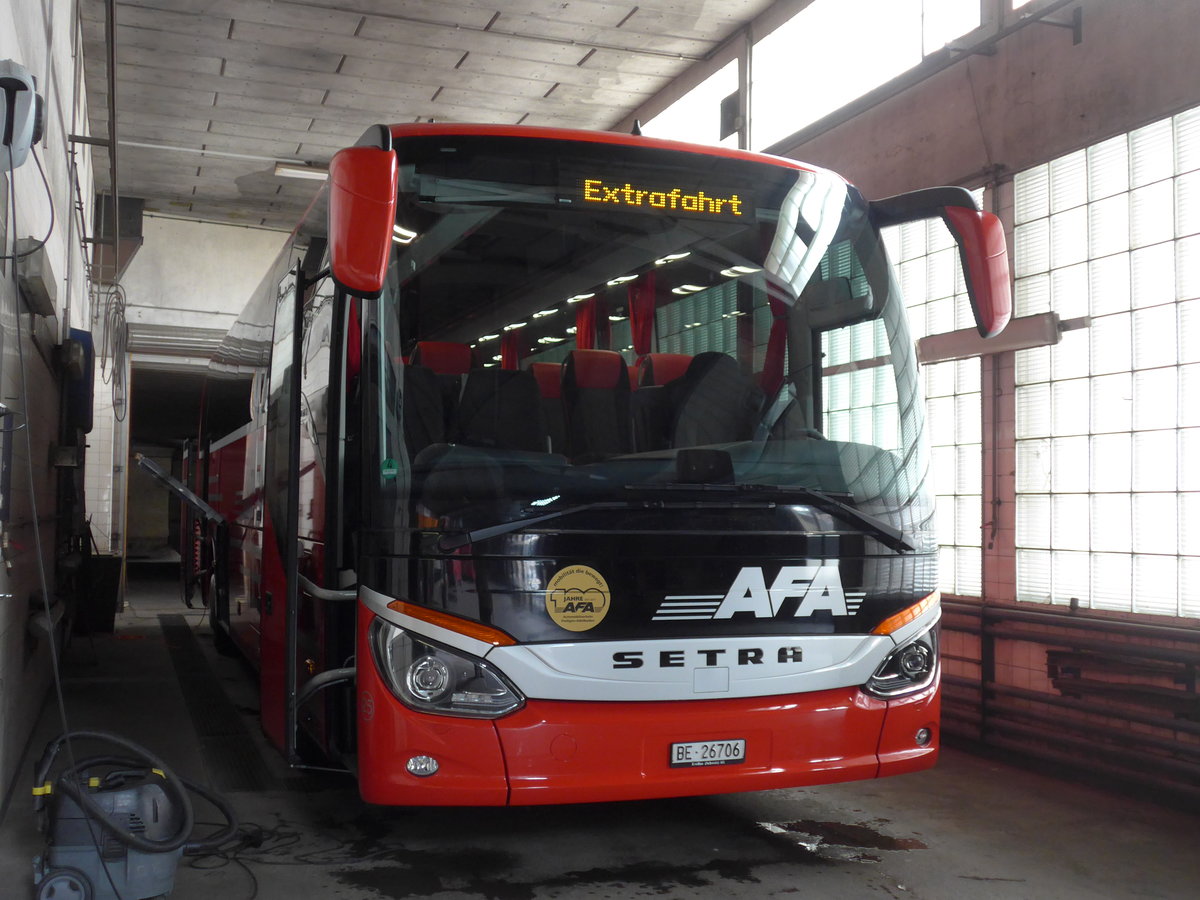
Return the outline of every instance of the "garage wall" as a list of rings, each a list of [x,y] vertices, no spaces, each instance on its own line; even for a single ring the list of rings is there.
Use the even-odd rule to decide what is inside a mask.
[[[0,565],[0,789],[5,797],[19,775],[18,762],[46,694],[50,675],[49,641],[29,625],[40,608],[45,591],[56,601],[63,572],[56,546],[57,471],[49,464],[51,443],[58,442],[60,379],[54,364],[54,348],[67,324],[87,329],[90,313],[78,225],[90,217],[91,189],[82,190],[83,212],[74,212],[71,165],[78,166],[78,182],[90,185],[90,160],[86,147],[74,151],[66,136],[87,133],[83,92],[78,90],[74,43],[73,3],[12,0],[0,5],[0,59],[12,59],[35,75],[45,102],[45,134],[37,151],[46,170],[50,198],[32,158],[12,174],[0,173],[0,199],[16,196],[15,220],[6,203],[0,214],[1,253],[10,254],[13,237],[44,237],[49,226],[52,201],[56,222],[45,247],[45,260],[52,272],[57,295],[54,316],[31,316],[13,283],[14,261],[0,261],[0,399],[12,412],[0,422],[0,458],[3,464],[0,494],[0,541],[5,547]],[[45,577],[44,590],[36,548],[40,539]]]
[[[1105,528],[1096,510],[1112,505],[1105,486],[1067,489],[1065,476],[1089,469],[1087,437],[1063,440],[1057,458],[1043,453],[1036,463],[1048,502],[1064,508],[1052,517],[1055,540],[1038,542],[1028,500],[1018,501],[1018,488],[1029,491],[1035,393],[1029,373],[1040,364],[1065,373],[1068,353],[1100,340],[1100,318],[1065,333],[1061,346],[947,364],[970,371],[955,380],[980,386],[977,399],[959,408],[959,416],[979,416],[962,430],[978,435],[980,499],[974,509],[977,540],[961,532],[958,551],[979,555],[979,587],[945,595],[944,638],[945,722],[949,734],[1200,800],[1200,706],[1195,675],[1200,662],[1200,625],[1184,601],[1157,604],[1138,594],[1137,579],[1111,579],[1093,563],[1092,591],[1030,587],[1031,546],[1076,549],[1083,560],[1089,548],[1063,536]],[[1130,147],[1160,131],[1170,136],[1189,126],[1190,116],[1171,117],[1200,105],[1200,61],[1192,42],[1200,30],[1200,4],[1160,0],[1089,0],[1063,9],[1054,19],[1066,22],[1074,6],[1083,7],[1082,43],[1074,45],[1071,29],[1032,24],[999,41],[992,56],[972,56],[839,124],[775,148],[800,159],[836,169],[874,198],[933,184],[957,183],[986,188],[984,203],[1006,220],[1018,283],[1017,314],[1050,311],[1075,320],[1090,313],[1088,267],[1106,271],[1102,255],[1137,250],[1139,237],[1131,231],[1125,248],[1081,250],[1073,273],[1031,256],[1050,249],[1036,240],[1037,218],[1018,210],[1048,171],[1060,178],[1055,221],[1066,243],[1088,246],[1088,199],[1065,200],[1067,172],[1088,180],[1087,155],[1074,153],[1152,123],[1161,123],[1128,141]],[[1176,222],[1191,221],[1190,173],[1166,169],[1159,186],[1177,198]],[[1171,293],[1156,310],[1171,319],[1191,300]],[[1165,203],[1165,246],[1185,233],[1171,229],[1172,203]],[[1093,371],[1106,371],[1103,347],[1093,346]],[[1154,373],[1166,378],[1189,360],[1182,357]],[[1175,471],[1174,442],[1161,465]],[[1174,328],[1160,328],[1161,341],[1174,342]],[[1183,413],[1197,400],[1180,394]],[[1180,515],[1181,547],[1189,517]],[[1046,297],[1033,297],[1042,280],[1047,286]],[[1128,291],[1140,293],[1135,270]],[[1179,583],[1194,600],[1196,586]],[[1161,606],[1158,616],[1138,613]],[[1018,566],[1026,573],[1018,590]],[[1106,148],[1126,146],[1121,137]]]
[[[1082,0],[1051,17],[1065,22],[1074,6],[1083,7],[1082,42],[1074,46],[1072,30],[1033,22],[997,43],[993,56],[968,56],[936,75],[840,125],[798,141],[779,143],[772,151],[832,168],[852,180],[872,199],[931,184],[985,182],[989,173],[1003,180],[1021,170],[1195,105],[1200,99],[1200,59],[1195,52],[1195,36],[1200,30],[1200,5],[1182,0]]]

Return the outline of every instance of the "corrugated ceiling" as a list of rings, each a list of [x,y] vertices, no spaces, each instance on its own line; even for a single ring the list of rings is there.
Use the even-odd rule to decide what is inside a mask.
[[[635,3],[598,0],[360,0],[348,4],[302,0],[128,0],[116,3],[116,105],[119,194],[144,198],[147,212],[291,230],[319,184],[274,175],[274,160],[323,164],[372,124],[432,120],[609,128],[773,4],[771,0],[652,0]],[[83,0],[84,48],[92,133],[103,138],[109,132],[104,0]],[[97,187],[108,188],[107,154],[97,147]]]

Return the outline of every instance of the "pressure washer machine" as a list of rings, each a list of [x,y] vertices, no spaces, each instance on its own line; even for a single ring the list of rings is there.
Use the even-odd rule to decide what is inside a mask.
[[[35,807],[47,837],[46,851],[34,860],[35,900],[145,900],[171,893],[177,868],[183,853],[197,854],[214,850],[236,836],[238,822],[226,800],[173,773],[161,760],[130,741],[109,733],[78,731],[51,740],[35,770]],[[105,755],[73,760],[53,782],[47,777],[57,754],[69,740],[93,740],[115,745],[131,755]],[[190,841],[195,819],[188,792],[200,794],[220,811],[227,823],[223,829],[202,841]]]

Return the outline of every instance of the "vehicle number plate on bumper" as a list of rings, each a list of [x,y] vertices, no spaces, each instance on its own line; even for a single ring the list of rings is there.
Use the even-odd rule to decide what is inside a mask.
[[[691,767],[737,764],[745,762],[746,743],[744,739],[674,743],[670,746],[670,767]]]

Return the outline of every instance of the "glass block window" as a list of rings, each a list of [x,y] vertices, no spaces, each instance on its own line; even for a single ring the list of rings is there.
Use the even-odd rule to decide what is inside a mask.
[[[981,385],[980,360],[976,358],[923,365],[922,372],[928,433],[931,445],[931,474],[936,503],[938,537],[940,548],[940,587],[945,592],[963,596],[982,596],[982,533],[985,519],[982,502]],[[940,218],[884,229],[884,242],[897,273],[908,312],[913,339],[972,327],[974,322],[954,240]]]
[[[1017,595],[1020,600],[1142,613],[1200,616],[1200,346],[1200,110],[1193,110],[1051,161],[1015,176],[1014,253],[1017,316],[1054,310],[1063,319],[1090,317],[1090,327],[1066,331],[1058,345],[1017,352]]]
[[[737,358],[737,336],[735,312],[737,308],[737,281],[729,281],[657,308],[655,325],[658,351],[693,355],[706,351],[719,351]],[[614,341],[614,347],[620,349]]]
[[[830,374],[824,375],[823,384],[825,437],[834,441],[869,443],[887,450],[896,451],[902,446],[896,384],[886,328],[882,318],[842,328],[822,335],[823,366]]]

